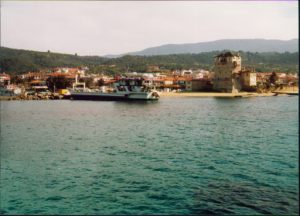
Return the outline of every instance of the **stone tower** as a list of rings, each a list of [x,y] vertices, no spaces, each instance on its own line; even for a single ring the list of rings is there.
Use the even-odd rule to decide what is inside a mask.
[[[236,93],[240,91],[241,90],[239,73],[241,70],[241,57],[239,53],[225,52],[215,56],[215,65],[214,69],[215,75],[213,82],[213,89],[217,91],[224,92],[229,92]]]

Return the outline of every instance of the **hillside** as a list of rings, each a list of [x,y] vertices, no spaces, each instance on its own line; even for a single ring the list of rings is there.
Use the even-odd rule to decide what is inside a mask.
[[[214,56],[221,52],[219,51],[208,52],[197,54],[176,54],[168,55],[146,56],[134,56],[128,55],[118,58],[107,58],[95,56],[81,56],[47,52],[41,52],[13,49],[1,47],[0,50],[0,72],[6,72],[12,74],[19,74],[31,71],[37,71],[41,69],[46,69],[56,67],[69,67],[88,66],[92,73],[120,74],[128,71],[147,72],[147,67],[153,65],[159,66],[162,69],[170,70],[179,69],[200,69],[198,68],[204,69],[213,70],[213,64]],[[258,72],[271,71],[276,71],[289,72],[293,73],[298,72],[299,58],[298,52],[292,53],[287,52],[283,53],[270,52],[264,53],[244,52],[240,52],[243,66],[254,66]]]
[[[145,49],[141,51],[135,52],[127,53],[127,55],[144,55],[146,56],[153,55],[182,54],[185,53],[200,53],[221,50],[243,51],[246,52],[277,52],[281,53],[286,52],[298,52],[298,39],[286,40],[288,41],[280,40],[253,39],[226,39],[222,40],[218,40],[209,42],[205,42],[184,44],[171,44],[154,47]]]
[[[66,54],[48,52],[28,51],[30,50],[13,49],[4,47],[0,47],[0,70],[18,74],[23,72],[30,71],[36,71],[44,68],[63,67],[63,66],[76,67],[84,65],[95,65],[100,64],[106,59],[101,57],[95,56],[81,56]]]

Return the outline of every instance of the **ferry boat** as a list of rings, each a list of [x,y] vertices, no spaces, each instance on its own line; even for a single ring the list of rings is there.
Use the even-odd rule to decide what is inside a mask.
[[[70,98],[74,100],[106,100],[110,101],[119,100],[157,100],[159,99],[159,95],[157,91],[150,88],[144,85],[143,84],[143,79],[139,78],[123,78],[114,83],[114,87],[112,91],[102,91],[94,92],[87,90],[84,89],[80,90],[76,89],[70,90]]]

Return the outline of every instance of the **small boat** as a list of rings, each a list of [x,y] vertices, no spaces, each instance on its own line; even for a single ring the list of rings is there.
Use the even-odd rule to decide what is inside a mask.
[[[113,91],[107,92],[101,91],[95,92],[83,90],[75,90],[77,89],[70,90],[70,98],[74,100],[102,100],[106,101],[127,100],[157,100],[159,99],[159,95],[157,91],[150,88],[144,85],[143,84],[143,79],[137,78],[123,78],[114,83],[114,87]]]

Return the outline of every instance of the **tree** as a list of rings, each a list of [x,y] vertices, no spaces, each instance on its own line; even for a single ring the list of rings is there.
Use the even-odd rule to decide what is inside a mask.
[[[94,83],[93,82],[93,78],[89,77],[83,77],[85,78],[81,78],[80,77],[79,82],[84,82],[86,87],[89,88],[91,88],[92,87]]]
[[[69,87],[71,87],[71,80],[66,78],[65,76],[50,76],[46,81],[46,83],[48,87],[51,91],[56,91],[58,89],[65,89]]]
[[[102,78],[98,80],[97,85],[100,87],[105,85],[105,82],[103,78]]]
[[[14,84],[20,84],[24,83],[24,79],[23,81],[19,76],[15,75],[11,76],[11,83]]]
[[[278,79],[278,77],[275,72],[272,72],[271,76],[269,77],[269,81],[270,83],[275,85],[275,84]]]

